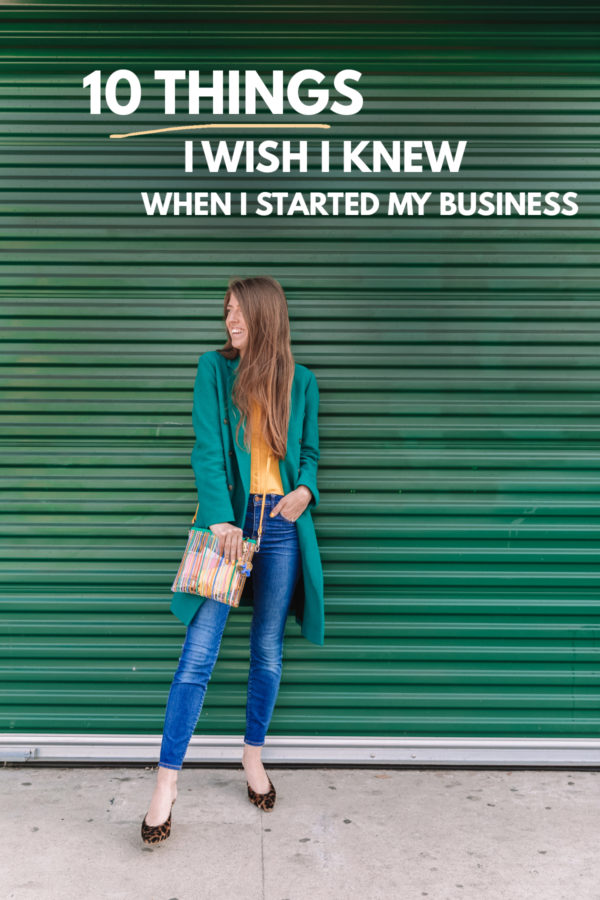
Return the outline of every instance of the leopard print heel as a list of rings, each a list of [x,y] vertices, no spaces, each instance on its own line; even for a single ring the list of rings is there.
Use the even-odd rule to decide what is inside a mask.
[[[172,808],[175,801],[173,801],[169,815],[165,822],[155,826],[150,826],[146,824],[146,816],[141,826],[141,834],[143,842],[149,844],[155,844],[164,841],[170,836],[171,830],[171,826]]]
[[[255,805],[264,811],[269,812],[273,810],[276,798],[276,791],[268,775],[270,788],[268,792],[260,794],[254,791],[247,782],[248,796],[250,801]]]

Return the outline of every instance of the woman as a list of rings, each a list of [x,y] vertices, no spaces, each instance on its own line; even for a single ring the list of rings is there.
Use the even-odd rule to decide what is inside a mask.
[[[194,390],[193,420],[196,442],[191,456],[198,492],[197,525],[209,528],[219,538],[219,550],[228,558],[241,558],[243,537],[257,537],[263,493],[266,497],[260,550],[254,554],[252,574],[246,581],[240,604],[253,606],[243,759],[249,800],[266,812],[274,807],[276,791],[261,762],[261,753],[279,689],[286,617],[293,612],[303,634],[311,643],[324,644],[323,579],[320,556],[310,510],[320,501],[316,480],[319,451],[317,415],[319,395],[315,376],[309,369],[293,361],[287,303],[281,284],[269,277],[231,280],[223,304],[228,340],[220,350],[206,352],[200,357]],[[206,688],[217,658],[223,631],[231,608],[227,604],[190,594],[174,593],[171,609],[188,627],[179,662],[168,697],[156,786],[142,829],[143,841],[154,844],[169,837],[177,777],[201,711]]]

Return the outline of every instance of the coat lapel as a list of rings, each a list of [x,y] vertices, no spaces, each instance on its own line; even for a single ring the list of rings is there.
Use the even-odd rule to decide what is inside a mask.
[[[240,415],[239,411],[233,403],[231,396],[232,387],[236,371],[239,361],[239,357],[233,360],[226,359],[228,376],[226,399],[229,424],[234,449],[240,474],[244,488],[246,496],[249,496],[250,488],[251,460],[250,453],[245,451],[242,446],[239,446],[236,437],[236,430]],[[245,438],[245,430],[242,424],[239,431],[239,441],[243,445]]]

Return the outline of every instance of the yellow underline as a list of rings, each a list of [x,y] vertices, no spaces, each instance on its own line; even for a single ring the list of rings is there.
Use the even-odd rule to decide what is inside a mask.
[[[204,129],[215,128],[217,129],[226,128],[304,128],[329,129],[331,125],[323,123],[245,123],[232,124],[218,123],[211,123],[183,126],[176,126],[145,131],[141,131],[123,134],[110,134],[109,137],[119,139],[165,132],[198,129]]]

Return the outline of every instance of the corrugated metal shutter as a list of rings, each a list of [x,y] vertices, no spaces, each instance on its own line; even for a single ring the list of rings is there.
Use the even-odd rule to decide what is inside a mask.
[[[21,4],[0,11],[5,40],[0,86],[3,109],[3,356],[2,679],[0,729],[6,732],[158,734],[184,630],[168,611],[169,587],[194,507],[191,405],[197,355],[222,343],[219,308],[228,276],[268,273],[280,279],[288,293],[296,359],[314,369],[321,389],[321,505],[315,514],[326,580],[326,642],[322,649],[308,643],[289,619],[282,686],[269,735],[597,737],[598,733],[599,383],[596,227],[597,27],[588,5],[374,4],[223,7],[149,2],[144,13],[128,4]],[[94,69],[133,68],[155,100],[128,122],[140,129],[176,124],[161,113],[152,70],[181,67],[294,71],[311,65],[329,74],[349,66],[363,71],[364,112],[347,122],[328,115],[332,139],[468,139],[460,175],[242,176],[184,177],[181,135],[111,143],[107,134],[124,128],[117,116],[90,117],[81,78]],[[145,218],[139,190],[220,190],[576,190],[582,210],[576,218],[298,218]],[[241,736],[247,676],[249,613],[233,612],[196,733]]]

